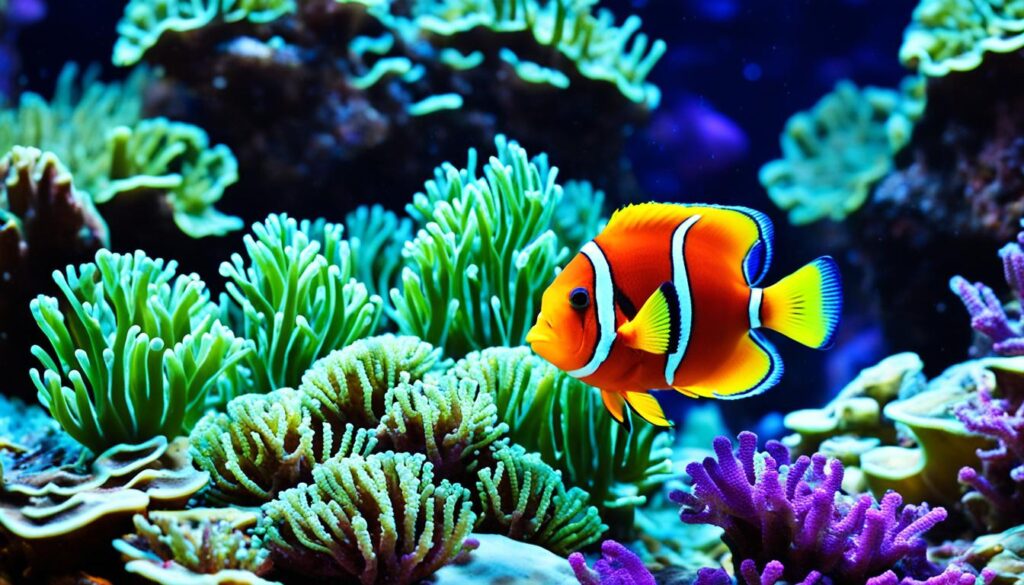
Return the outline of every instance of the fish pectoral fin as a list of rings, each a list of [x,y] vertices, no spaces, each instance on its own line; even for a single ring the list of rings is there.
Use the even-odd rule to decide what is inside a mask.
[[[647,392],[626,392],[625,399],[634,412],[650,424],[660,427],[669,427],[674,426],[672,422],[668,420],[656,398]]]
[[[649,297],[633,319],[625,323],[618,329],[617,336],[629,347],[658,355],[671,353],[678,344],[680,325],[679,300],[675,286],[670,282],[665,282]]]
[[[615,391],[602,389],[601,394],[602,400],[610,415],[618,422],[626,427],[627,431],[631,431],[631,422],[625,412],[625,401],[622,393]]]

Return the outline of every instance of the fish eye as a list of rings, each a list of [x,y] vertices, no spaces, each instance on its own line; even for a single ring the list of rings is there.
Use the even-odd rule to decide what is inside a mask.
[[[569,302],[572,307],[579,310],[586,309],[590,303],[590,297],[589,292],[584,288],[580,287],[572,290],[569,296]]]

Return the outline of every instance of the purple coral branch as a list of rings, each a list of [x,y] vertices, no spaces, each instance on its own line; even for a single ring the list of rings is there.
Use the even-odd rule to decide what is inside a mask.
[[[655,580],[653,576],[647,569],[640,558],[618,542],[611,540],[605,540],[601,546],[602,558],[596,561],[593,569],[587,566],[585,557],[580,553],[573,553],[568,560],[577,579],[581,585],[655,585]]]
[[[791,464],[789,452],[783,445],[771,441],[762,453],[756,452],[757,436],[746,431],[738,436],[739,444],[735,452],[727,437],[717,437],[714,442],[715,457],[686,467],[693,483],[692,494],[678,489],[670,494],[671,501],[681,504],[680,518],[687,523],[717,525],[724,530],[723,538],[732,553],[737,572],[748,585],[771,585],[783,579],[789,583],[870,582],[874,579],[905,578],[929,578],[938,571],[926,561],[926,543],[920,536],[946,518],[945,509],[902,505],[902,496],[891,491],[879,502],[867,494],[855,498],[840,491],[844,472],[842,463],[819,454],[801,457]],[[709,585],[715,577],[709,573],[704,582]],[[885,579],[872,585],[888,585]]]

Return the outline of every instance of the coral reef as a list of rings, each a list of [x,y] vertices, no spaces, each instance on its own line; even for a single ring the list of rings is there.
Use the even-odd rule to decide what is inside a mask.
[[[647,569],[639,558],[624,546],[612,540],[605,540],[601,546],[602,558],[596,562],[593,569],[587,567],[585,559],[581,553],[574,553],[568,558],[578,582],[583,585],[655,585],[655,578]]]
[[[332,460],[313,469],[313,484],[304,484],[280,494],[277,499],[263,506],[257,532],[277,567],[314,576],[350,579],[366,585],[381,583],[408,585],[418,582],[452,560],[466,548],[473,548],[474,542],[467,540],[476,519],[467,490],[445,480],[434,484],[432,466],[423,456],[389,452],[381,454]]]
[[[468,356],[452,370],[457,377],[475,380],[495,397],[499,419],[509,425],[509,438],[527,450],[539,453],[543,461],[561,472],[567,485],[584,490],[609,526],[614,519],[619,527],[632,525],[632,510],[646,501],[646,496],[656,490],[671,470],[671,435],[637,420],[631,433],[605,415],[599,394],[591,387],[563,373],[534,355],[526,348],[492,348]]]
[[[38,346],[32,349],[43,369],[30,372],[41,401],[70,435],[97,453],[115,445],[141,442],[157,436],[173,437],[189,430],[204,412],[209,394],[226,391],[217,378],[235,367],[253,351],[245,340],[236,337],[215,319],[215,307],[203,282],[195,275],[175,275],[176,263],[147,257],[141,250],[129,255],[114,254],[104,249],[96,253],[95,262],[53,273],[66,308],[56,298],[41,295],[30,304],[34,317],[51,344],[52,354]]]
[[[627,167],[618,164],[631,128],[643,122],[660,100],[660,92],[646,77],[665,52],[665,44],[640,32],[640,19],[632,15],[617,25],[613,14],[590,3],[559,0],[518,0],[509,3],[445,0],[419,2],[332,0],[238,2],[134,0],[125,7],[112,60],[122,67],[144,61],[164,67],[169,98],[157,110],[172,117],[201,121],[214,136],[238,152],[246,191],[276,196],[254,198],[299,212],[325,208],[328,216],[350,212],[352,205],[380,198],[381,183],[371,169],[388,168],[388,189],[409,193],[429,170],[432,161],[450,159],[468,146],[484,147],[499,133],[512,133],[525,143],[556,155],[571,176],[590,176],[618,197],[635,190]],[[282,203],[278,195],[292,190],[303,195],[304,203],[291,195]],[[345,184],[345,200],[337,202],[334,185]]]
[[[985,53],[1013,53],[1024,47],[1022,8],[1014,1],[1005,2],[990,0],[973,1],[955,0],[922,0],[914,10],[912,20],[905,33],[899,56],[904,65],[931,77],[941,77],[953,72],[974,70],[982,63]]]
[[[200,583],[266,585],[271,583],[256,576],[269,571],[268,552],[257,546],[245,531],[255,525],[258,518],[256,513],[232,508],[210,509],[195,508],[183,511],[152,511],[147,516],[137,515],[133,518],[136,532],[114,541],[114,546],[122,555],[126,562],[126,572],[144,577],[155,583]],[[208,577],[203,581],[198,576]]]
[[[743,431],[735,453],[728,437],[718,437],[714,443],[716,457],[687,465],[687,472],[694,482],[693,493],[680,490],[672,492],[672,499],[683,505],[679,516],[685,523],[714,524],[724,529],[724,540],[732,553],[732,562],[747,583],[774,583],[781,578],[796,583],[817,575],[816,579],[828,578],[833,583],[863,583],[893,571],[893,576],[929,577],[938,572],[925,560],[926,543],[920,536],[947,517],[944,508],[901,506],[902,498],[897,492],[888,492],[879,502],[869,495],[845,496],[840,490],[843,472],[842,462],[817,454],[791,461],[789,452],[781,443],[769,442],[760,454],[757,449],[757,436]]]
[[[221,275],[228,279],[223,316],[239,334],[253,341],[255,348],[246,363],[252,372],[254,391],[264,392],[283,387],[297,387],[304,372],[319,358],[375,331],[381,311],[381,300],[353,278],[354,268],[348,242],[342,239],[343,225],[323,222],[299,221],[282,214],[269,216],[264,222],[253,224],[253,234],[244,237],[248,261],[237,253],[220,267]]]
[[[899,91],[873,87],[859,88],[850,81],[839,82],[834,91],[821,99],[810,111],[796,114],[788,121],[781,137],[782,159],[767,163],[760,171],[760,180],[774,204],[788,213],[789,222],[797,225],[810,223],[825,218],[840,221],[863,206],[873,185],[892,169],[894,156],[909,142],[913,125],[920,116],[924,106],[924,83],[912,76],[904,81]]]

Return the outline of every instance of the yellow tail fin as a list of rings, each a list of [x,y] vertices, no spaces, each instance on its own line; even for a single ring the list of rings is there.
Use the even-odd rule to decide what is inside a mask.
[[[834,260],[830,257],[822,257],[812,262],[764,290],[761,311],[761,321],[763,325],[811,348],[824,349],[831,346],[839,321],[842,308],[842,294],[840,274]]]

